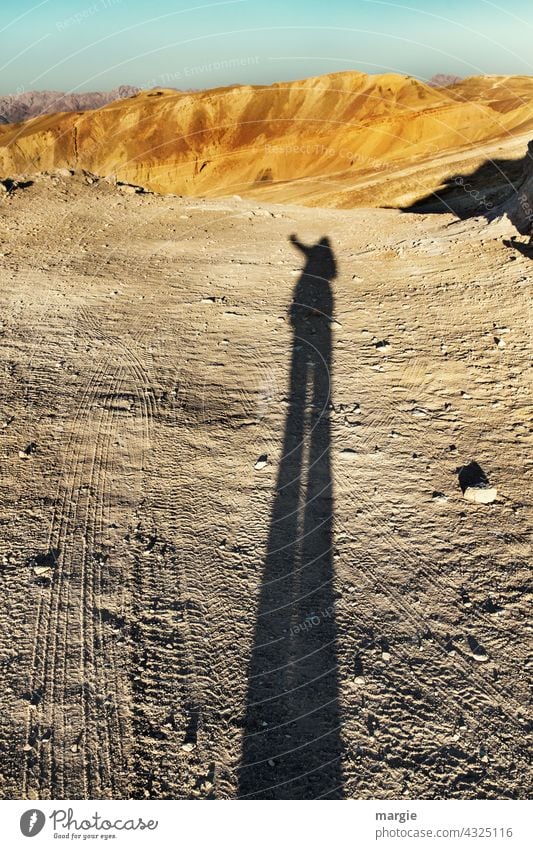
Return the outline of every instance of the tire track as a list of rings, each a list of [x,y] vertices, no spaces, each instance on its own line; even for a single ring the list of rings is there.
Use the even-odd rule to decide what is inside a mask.
[[[93,374],[86,385],[72,422],[72,429],[66,449],[62,473],[59,475],[47,547],[49,552],[58,550],[60,555],[55,558],[53,579],[48,593],[46,589],[41,590],[34,632],[35,636],[32,652],[29,698],[30,704],[41,707],[37,714],[42,713],[42,703],[46,696],[45,683],[48,658],[52,636],[52,618],[57,616],[64,578],[62,553],[68,529],[68,518],[65,522],[64,511],[67,505],[69,514],[75,499],[76,483],[82,463],[82,418],[85,412],[94,401],[100,377],[107,365],[103,361]],[[31,705],[28,709],[27,728],[27,745],[31,745],[35,736],[35,730],[32,726],[32,712]],[[25,798],[28,793],[28,757],[26,757],[23,774],[23,786]],[[72,483],[64,488],[60,511],[56,508],[62,483],[72,477]],[[48,596],[47,605],[44,600],[46,591]],[[37,722],[37,730],[42,723]],[[39,778],[39,786],[41,790],[41,783]]]

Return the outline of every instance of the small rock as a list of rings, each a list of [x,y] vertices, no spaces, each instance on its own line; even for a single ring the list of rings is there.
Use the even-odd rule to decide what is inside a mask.
[[[181,747],[181,750],[185,752],[190,752],[194,750],[195,746],[195,744],[191,742],[186,742],[188,743],[184,743]]]
[[[498,337],[494,337],[494,339],[495,343],[498,348],[502,349],[506,347],[506,343],[503,339]]]
[[[23,450],[19,451],[19,458],[26,459],[30,457],[36,453],[36,443],[31,443]]]
[[[489,504],[496,500],[497,496],[497,489],[493,487],[486,487],[482,488],[474,487],[467,487],[463,494],[464,499],[472,503],[481,504]]]
[[[35,565],[33,568],[34,574],[38,576],[50,576],[52,571],[50,566],[42,565]]]
[[[351,448],[343,448],[340,452],[340,458],[345,460],[349,460],[353,459],[357,452],[355,449]]]
[[[472,656],[477,662],[484,662],[488,661],[488,655],[487,655],[483,653],[473,653]]]
[[[254,465],[254,469],[257,470],[261,470],[265,468],[268,464],[268,455],[266,454],[262,454],[264,455],[259,456],[257,460]]]
[[[268,765],[273,768],[275,765],[275,761],[271,759],[268,760]]]
[[[434,491],[432,494],[432,499],[437,503],[446,503],[448,500],[447,496],[443,493],[442,492]]]
[[[488,504],[494,501],[497,496],[497,489],[490,486],[488,478],[484,471],[477,462],[472,461],[459,469],[459,482],[465,499],[471,503],[484,504]]]
[[[471,655],[473,659],[480,663],[488,661],[488,655],[482,647],[478,642],[473,636],[468,636],[467,640],[470,650]]]
[[[378,341],[375,345],[377,351],[384,352],[390,350],[391,346],[389,342],[386,340],[380,340],[382,341]]]

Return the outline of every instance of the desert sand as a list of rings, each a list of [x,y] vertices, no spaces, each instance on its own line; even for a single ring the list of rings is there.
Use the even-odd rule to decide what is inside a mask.
[[[529,790],[526,744],[526,618],[531,452],[528,393],[530,255],[508,219],[370,209],[343,210],[274,203],[276,186],[251,198],[156,196],[82,173],[57,172],[52,144],[35,164],[51,170],[5,192],[0,201],[2,224],[0,442],[0,653],[5,683],[0,692],[2,798],[525,798]],[[33,130],[47,121],[89,133],[90,117],[61,116],[31,121],[7,156],[23,156],[25,174]],[[472,462],[479,464],[496,496],[485,505],[463,497],[459,471]],[[135,163],[123,169],[132,182],[159,185],[158,179]],[[99,112],[103,134],[108,120],[120,130],[119,115],[110,107]],[[445,169],[449,177],[466,158],[455,150]],[[245,155],[239,155],[235,183],[246,182]],[[161,96],[159,109],[176,109],[176,93]],[[517,159],[525,155],[520,133],[509,142]],[[484,139],[467,159],[487,159]]]

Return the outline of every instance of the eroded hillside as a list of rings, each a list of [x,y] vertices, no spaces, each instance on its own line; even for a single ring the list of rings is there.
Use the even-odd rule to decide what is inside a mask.
[[[533,78],[523,77],[472,78],[443,89],[432,88],[412,78],[391,74],[370,76],[352,71],[268,86],[238,86],[191,93],[162,90],[143,92],[93,112],[46,115],[21,124],[0,127],[0,174],[6,177],[63,167],[81,169],[133,183],[158,192],[197,196],[243,195],[268,201],[340,207],[406,205],[435,190],[463,165],[474,170],[485,158],[496,158],[501,150],[511,158],[521,156],[533,127]]]

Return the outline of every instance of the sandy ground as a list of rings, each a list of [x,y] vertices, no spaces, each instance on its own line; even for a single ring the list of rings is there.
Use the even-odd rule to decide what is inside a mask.
[[[79,176],[39,180],[1,200],[0,369],[0,660],[5,683],[0,692],[2,798],[447,798],[524,798],[529,790],[526,751],[526,617],[530,446],[527,366],[529,357],[528,290],[532,259],[503,244],[504,225],[382,210],[340,211],[259,205],[238,199],[205,201],[123,193],[104,183],[88,186]],[[329,307],[301,320],[291,309],[293,290],[313,280],[313,261],[288,240],[292,232],[308,247],[330,239]],[[494,503],[480,506],[463,500],[457,470],[475,459],[499,492]]]

